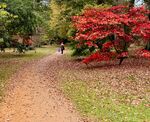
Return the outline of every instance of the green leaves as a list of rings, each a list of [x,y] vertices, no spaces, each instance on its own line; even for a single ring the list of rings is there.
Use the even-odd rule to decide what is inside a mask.
[[[15,0],[10,2],[7,1],[8,5],[8,8],[10,12],[14,14],[16,19],[12,21],[12,22],[9,27],[11,31],[11,33],[17,34],[15,33],[17,33],[21,35],[26,35],[33,34],[35,31],[36,26],[37,22],[36,21],[36,17],[34,13],[33,3],[32,2],[27,0],[28,1]]]
[[[13,35],[17,35],[21,37],[22,38],[26,38],[30,36],[34,35],[37,33],[41,33],[41,31],[45,31],[48,27],[47,25],[49,17],[48,15],[49,13],[47,12],[48,8],[47,6],[43,5],[40,1],[30,0],[23,0],[25,1],[19,0],[12,0],[14,1],[6,0],[2,0],[3,2],[4,3],[0,3],[0,38],[4,38],[5,42],[6,41],[6,37],[9,41],[13,40]]]

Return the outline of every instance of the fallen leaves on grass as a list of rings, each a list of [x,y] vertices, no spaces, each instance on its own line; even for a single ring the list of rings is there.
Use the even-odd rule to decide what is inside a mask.
[[[150,111],[149,107],[145,108],[148,104],[150,101],[150,97],[149,99],[150,93],[149,91],[150,87],[150,64],[149,60],[132,58],[129,58],[124,61],[122,65],[118,65],[113,62],[99,63],[100,64],[91,63],[91,65],[86,65],[81,63],[81,62],[70,59],[68,57],[64,60],[63,58],[61,62],[64,65],[60,65],[60,79],[66,83],[67,85],[71,82],[76,82],[80,81],[86,84],[89,90],[93,91],[100,100],[107,98],[112,100],[113,102],[110,103],[114,103],[122,108],[125,113],[127,107],[128,108],[130,109],[127,111],[132,113],[130,115],[124,113],[124,119],[121,121],[130,120],[131,115],[136,121],[147,121],[149,120],[143,118],[149,117],[147,113],[150,113]],[[79,90],[81,86],[76,84],[70,86],[72,92],[71,95],[75,95],[76,94],[76,90],[78,91]],[[133,113],[136,113],[140,111],[141,108],[141,113],[143,117],[139,118]],[[76,86],[78,89],[72,91]],[[120,116],[119,113],[114,116]],[[109,112],[106,114],[110,114]],[[79,108],[82,109],[84,108]],[[138,119],[135,118],[137,117]]]

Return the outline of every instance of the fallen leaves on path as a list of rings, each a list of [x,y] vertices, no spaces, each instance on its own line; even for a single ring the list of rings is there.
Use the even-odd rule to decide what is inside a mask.
[[[13,122],[77,122],[81,121],[81,120],[80,116],[76,113],[73,106],[70,101],[66,98],[64,96],[59,87],[59,83],[57,75],[59,72],[59,68],[58,64],[61,57],[61,56],[57,54],[55,55],[51,55],[37,61],[34,61],[23,66],[21,70],[16,73],[10,80],[6,95],[4,99],[4,101],[0,106],[0,122],[6,122],[4,121]]]

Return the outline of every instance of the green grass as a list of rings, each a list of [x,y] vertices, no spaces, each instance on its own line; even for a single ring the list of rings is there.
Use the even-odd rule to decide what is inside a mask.
[[[25,61],[39,58],[46,55],[54,53],[56,51],[56,47],[54,46],[50,46],[52,47],[46,47],[36,48],[36,54],[34,50],[28,51],[24,53],[26,54],[23,54],[13,53],[13,50],[12,49],[8,49],[7,48],[6,53],[0,53],[0,61],[6,60],[5,61],[19,60],[23,60]]]
[[[88,86],[85,82],[81,81],[74,81],[70,82],[66,82],[63,87],[63,88],[65,92],[73,101],[77,107],[77,108],[82,114],[92,118],[97,122],[146,122],[150,121],[150,109],[144,105],[147,103],[142,102],[142,103],[136,106],[134,105],[117,102],[122,96],[117,96],[117,94],[111,92],[107,92],[110,90],[108,89],[106,89],[100,92],[105,92],[98,96],[98,91]]]
[[[4,92],[5,86],[8,83],[6,82],[9,77],[16,71],[26,62],[30,62],[29,61],[41,58],[44,56],[51,54],[54,54],[52,53],[56,52],[56,46],[49,46],[47,47],[37,48],[36,50],[36,54],[34,50],[28,51],[24,54],[21,54],[13,53],[13,50],[11,49],[6,49],[6,52],[4,53],[0,53],[0,99],[1,101]]]

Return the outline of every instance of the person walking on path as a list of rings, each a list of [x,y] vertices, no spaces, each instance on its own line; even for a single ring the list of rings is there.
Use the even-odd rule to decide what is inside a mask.
[[[61,53],[62,55],[64,50],[65,50],[63,42],[62,42],[60,47]]]

